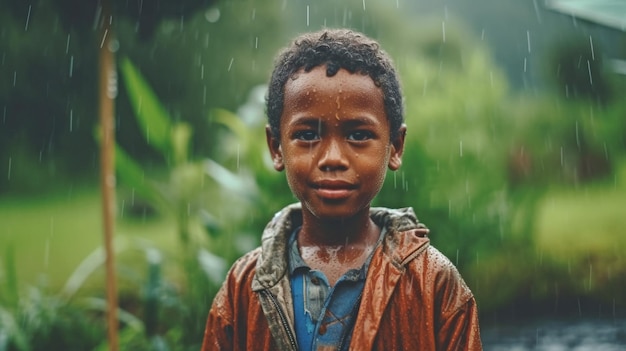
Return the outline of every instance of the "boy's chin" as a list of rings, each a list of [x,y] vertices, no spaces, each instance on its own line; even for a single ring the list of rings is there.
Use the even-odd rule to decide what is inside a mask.
[[[322,206],[318,205],[312,206],[309,204],[305,204],[309,212],[316,218],[321,221],[328,222],[342,222],[353,218],[359,215],[366,207],[351,206],[347,204],[337,203],[328,203]]]

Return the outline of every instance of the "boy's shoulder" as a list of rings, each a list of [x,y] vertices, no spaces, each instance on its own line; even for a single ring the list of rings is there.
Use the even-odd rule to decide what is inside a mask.
[[[440,292],[454,295],[457,307],[465,303],[473,298],[473,294],[453,262],[445,255],[434,246],[428,245],[422,254],[422,258],[414,260],[414,264],[407,270],[413,272],[409,274],[417,274],[429,280],[434,290]]]
[[[254,274],[258,260],[261,255],[261,249],[262,248],[258,247],[246,253],[235,261],[232,265],[227,275],[227,280],[233,280],[238,281],[247,280],[254,275]]]

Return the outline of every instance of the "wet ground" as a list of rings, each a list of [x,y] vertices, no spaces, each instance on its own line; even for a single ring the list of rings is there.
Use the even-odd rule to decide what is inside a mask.
[[[581,351],[585,350],[598,351],[626,351],[626,319],[613,319],[591,320],[573,319],[575,320],[545,320],[537,322],[527,322],[517,325],[489,325],[482,328],[482,338],[485,351],[524,351],[528,350],[539,351],[551,351],[572,350]]]

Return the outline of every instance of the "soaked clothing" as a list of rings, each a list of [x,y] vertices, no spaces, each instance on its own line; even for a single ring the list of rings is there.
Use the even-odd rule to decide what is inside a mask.
[[[297,239],[298,228],[292,234],[289,243],[289,253],[288,260],[294,308],[294,325],[299,350],[348,350],[354,324],[359,305],[368,267],[374,251],[369,254],[361,269],[351,269],[340,278],[332,288],[323,272],[311,269],[303,260],[298,250]],[[376,247],[384,236],[383,229]]]
[[[367,272],[349,346],[349,350],[482,350],[476,305],[473,295],[451,262],[442,254],[429,244],[425,227],[418,222],[411,208],[399,209],[371,208],[371,219],[387,233],[374,251]],[[298,203],[281,210],[268,225],[263,233],[261,246],[242,257],[234,263],[215,299],[208,317],[202,350],[297,350],[293,301],[288,262],[290,234],[301,224],[301,208]]]

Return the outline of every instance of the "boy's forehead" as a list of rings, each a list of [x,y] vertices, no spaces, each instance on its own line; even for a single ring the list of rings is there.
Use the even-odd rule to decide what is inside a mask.
[[[325,67],[317,67],[308,72],[301,71],[286,83],[283,116],[290,116],[289,121],[294,122],[293,117],[314,116],[321,118],[332,117],[338,121],[348,117],[360,119],[370,116],[370,118],[387,120],[382,91],[369,76],[358,73],[351,73],[346,70],[339,70],[334,76],[327,77]],[[286,122],[283,117],[282,122]]]
[[[285,91],[290,90],[296,90],[316,85],[325,85],[329,83],[344,85],[351,85],[372,84],[377,87],[374,81],[367,73],[357,72],[352,73],[344,68],[340,68],[336,73],[331,76],[327,75],[327,66],[323,64],[314,67],[307,71],[303,67],[294,72],[285,83]]]

